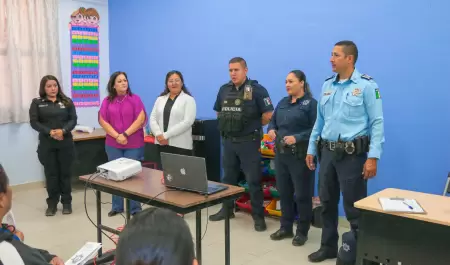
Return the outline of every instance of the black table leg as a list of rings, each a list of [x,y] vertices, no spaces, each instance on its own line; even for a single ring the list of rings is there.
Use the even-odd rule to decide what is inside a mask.
[[[125,209],[126,215],[126,223],[128,223],[128,222],[131,218],[130,200],[129,199],[125,199],[126,211]]]
[[[102,243],[102,232],[101,225],[102,227],[101,220],[101,192],[97,190],[96,193],[96,199],[97,217],[97,241],[98,243]],[[98,256],[100,257],[102,254],[102,249],[101,247],[98,251]]]
[[[229,204],[225,204],[223,208],[224,209],[225,219],[225,265],[230,265],[230,223],[229,212],[230,210],[228,206],[227,205]]]
[[[196,254],[198,262],[199,265],[203,264],[202,263],[202,256],[201,235],[202,230],[201,223],[201,210],[197,210],[196,213]]]

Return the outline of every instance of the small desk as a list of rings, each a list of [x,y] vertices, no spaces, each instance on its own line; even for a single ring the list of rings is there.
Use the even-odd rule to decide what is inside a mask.
[[[105,141],[106,135],[105,131],[101,128],[95,129],[92,133],[72,132],[75,149],[75,156],[74,161],[72,167],[72,176],[76,177],[77,180],[79,176],[95,173],[97,169],[97,166],[108,162],[107,156],[105,150]]]
[[[201,210],[214,205],[230,200],[238,199],[244,192],[244,188],[231,186],[226,190],[206,197],[197,193],[173,190],[167,188],[161,183],[162,171],[147,168],[143,168],[142,172],[136,176],[121,182],[107,180],[100,176],[94,177],[89,181],[90,175],[80,177],[80,179],[96,190],[97,226],[97,232],[98,242],[102,243],[102,230],[117,234],[121,232],[101,224],[101,191],[126,198],[126,219],[130,219],[129,205],[129,200],[134,200],[139,202],[157,207],[170,209],[178,213],[185,214],[192,212],[196,212],[196,254],[200,265],[202,257],[201,242],[202,233],[201,220]],[[225,226],[225,264],[230,265],[230,221],[227,217],[224,222]],[[99,257],[101,254],[101,250],[99,250]],[[225,206],[223,210],[228,210]]]
[[[106,137],[106,132],[101,128],[97,128],[91,133],[80,132],[76,131],[72,131],[73,141],[75,142],[91,140],[102,139],[104,140]]]
[[[361,209],[361,216],[359,226],[357,249],[357,265],[366,264],[377,264],[381,263],[388,265],[401,263],[407,265],[422,265],[426,264],[435,265],[450,265],[450,198],[437,195],[389,188],[372,195],[355,203],[355,207]],[[381,197],[395,197],[415,199],[428,214],[388,213],[383,211],[378,199]]]

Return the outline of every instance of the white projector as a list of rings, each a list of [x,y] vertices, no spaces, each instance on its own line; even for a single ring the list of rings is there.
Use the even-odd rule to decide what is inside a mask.
[[[96,168],[101,174],[105,178],[109,180],[122,181],[135,175],[142,172],[142,164],[138,161],[126,158],[120,158],[101,165]]]

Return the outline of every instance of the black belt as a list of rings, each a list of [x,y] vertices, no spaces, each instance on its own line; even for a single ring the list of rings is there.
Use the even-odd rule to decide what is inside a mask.
[[[229,140],[233,142],[237,142],[252,141],[260,140],[260,136],[261,136],[259,131],[257,132],[255,132],[248,135],[242,136],[231,136],[224,134],[223,137],[224,139]]]
[[[286,153],[294,155],[296,154],[296,150],[294,146],[286,145],[288,146],[280,145],[275,147],[277,148],[275,149],[279,150],[279,153],[287,154]]]
[[[326,147],[329,151],[334,151],[337,149],[341,149],[345,150],[346,153],[350,155],[355,153],[357,151],[356,149],[356,145],[354,141],[349,141],[345,142],[341,141],[332,141],[322,140],[322,147]]]

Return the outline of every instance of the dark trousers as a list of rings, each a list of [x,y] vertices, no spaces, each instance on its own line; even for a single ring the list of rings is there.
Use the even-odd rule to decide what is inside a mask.
[[[43,166],[46,179],[46,187],[48,195],[47,204],[54,207],[58,204],[61,199],[61,204],[71,204],[72,200],[71,191],[71,168],[74,157],[74,146],[71,138],[70,141],[64,140],[58,143],[46,143],[42,141],[39,144],[37,152],[39,161]]]
[[[340,160],[336,162],[335,153],[323,147],[320,161],[319,178],[319,196],[323,207],[322,216],[323,220],[322,237],[321,243],[323,247],[337,250],[339,237],[338,230],[338,206],[340,198],[340,191],[342,191],[344,208],[347,219],[351,225],[351,229],[356,232],[358,228],[358,220],[360,216],[360,211],[353,206],[355,202],[367,196],[367,181],[362,178],[363,166],[367,159],[367,155],[346,155]]]
[[[305,160],[301,160],[291,153],[278,153],[275,158],[276,180],[276,185],[279,192],[280,198],[282,216],[281,219],[281,227],[288,231],[292,231],[295,217],[295,205],[296,205],[299,216],[297,228],[297,232],[307,237],[309,230],[312,217],[312,198],[314,193],[315,171],[310,171],[306,165]]]
[[[261,169],[260,162],[261,156],[259,150],[260,143],[259,139],[239,142],[233,142],[229,139],[224,138],[222,142],[223,144],[223,160],[222,162],[224,170],[224,175],[222,181],[223,183],[231,185],[237,185],[237,182],[240,175],[240,169],[244,172],[249,188],[253,218],[264,218],[264,211],[263,204],[264,200],[261,182]],[[231,202],[223,206],[233,208],[233,203]]]
[[[157,163],[158,169],[162,170],[161,159],[161,153],[166,153],[177,154],[182,155],[193,156],[193,150],[181,148],[173,146],[167,145],[157,145],[158,155],[158,161],[156,161]]]

